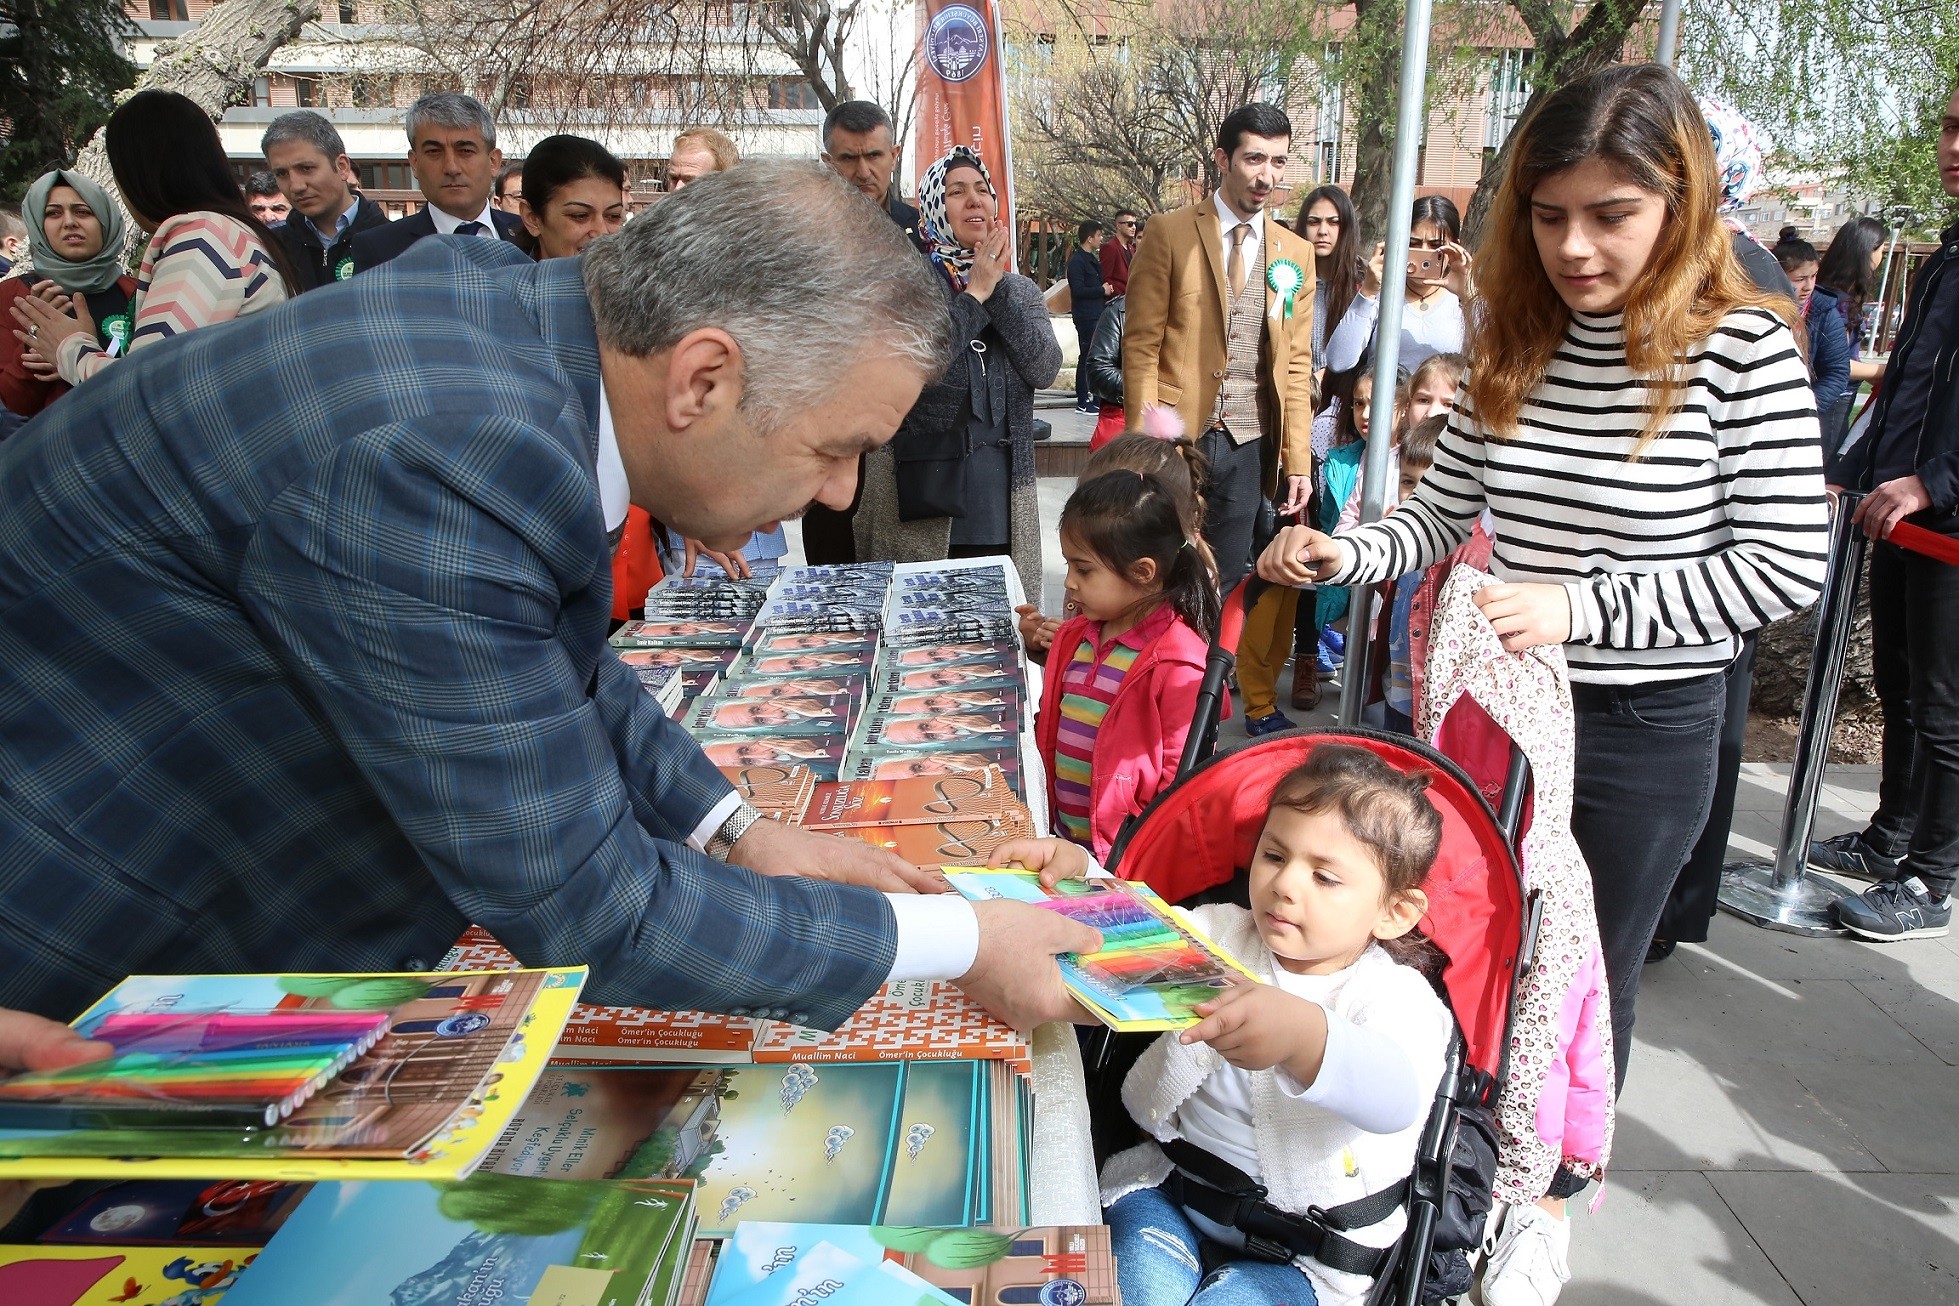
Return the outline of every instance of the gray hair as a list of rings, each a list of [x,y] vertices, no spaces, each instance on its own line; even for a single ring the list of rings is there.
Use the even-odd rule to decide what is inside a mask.
[[[330,161],[347,153],[342,136],[325,116],[310,110],[297,110],[277,116],[270,124],[261,139],[261,154],[267,154],[274,145],[297,141],[313,144]]]
[[[454,130],[476,129],[480,133],[485,149],[496,146],[496,126],[487,108],[473,97],[456,92],[434,92],[420,97],[407,109],[406,130],[411,149],[416,144],[418,127],[426,123]]]
[[[894,222],[828,169],[812,162],[757,160],[705,178],[660,201],[618,233],[593,240],[582,254],[584,283],[592,301],[599,341],[632,357],[644,357],[671,347],[692,331],[713,326],[727,331],[743,350],[743,406],[765,430],[834,394],[844,368],[865,356],[894,356],[914,366],[930,384],[947,367],[952,344],[950,315],[942,283]]]
[[[860,100],[840,102],[827,114],[821,129],[822,148],[827,151],[830,147],[833,132],[840,129],[855,134],[867,134],[881,127],[891,133],[895,144],[895,128],[887,111],[875,102]]]

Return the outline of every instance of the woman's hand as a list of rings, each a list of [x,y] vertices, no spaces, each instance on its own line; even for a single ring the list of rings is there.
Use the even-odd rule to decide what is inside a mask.
[[[1378,299],[1381,293],[1385,266],[1385,245],[1378,242],[1374,253],[1365,266],[1360,293],[1371,299]]]
[[[92,340],[95,335],[95,325],[82,295],[65,295],[51,282],[36,283],[32,294],[17,299],[12,308],[12,315],[17,325],[14,334],[22,344],[24,362],[38,374],[50,374],[62,340],[74,335],[82,335]]]
[[[1012,840],[996,849],[989,861],[991,867],[1017,866],[1038,873],[1042,887],[1051,892],[1062,879],[1086,879],[1090,864],[1087,852],[1077,845],[1057,838]]]
[[[1543,645],[1563,644],[1569,640],[1571,632],[1570,598],[1563,586],[1548,584],[1495,584],[1477,591],[1473,600],[1497,633],[1506,651],[1514,652]]]
[[[1303,587],[1327,581],[1339,570],[1341,551],[1333,538],[1307,526],[1290,526],[1282,529],[1258,559],[1258,575],[1267,582],[1295,587]]]
[[[1474,295],[1474,282],[1471,256],[1465,248],[1455,242],[1448,242],[1443,248],[1447,269],[1437,283],[1452,293],[1466,304]]]
[[[1006,273],[1010,244],[1010,234],[1005,224],[999,224],[975,246],[973,265],[968,275],[966,292],[982,303],[987,301]]]

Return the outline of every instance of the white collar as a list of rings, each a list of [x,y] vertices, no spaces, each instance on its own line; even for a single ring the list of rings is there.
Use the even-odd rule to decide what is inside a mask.
[[[465,220],[453,217],[430,202],[427,209],[438,234],[454,234]],[[493,219],[491,202],[487,199],[482,211],[474,220],[482,224],[483,231],[479,234],[491,238],[500,238],[500,233]]]
[[[1262,212],[1249,219],[1241,218],[1223,201],[1221,189],[1213,193],[1214,207],[1219,219],[1221,232],[1228,233],[1234,226],[1245,225],[1252,229],[1247,239],[1255,241],[1261,238],[1263,233]]]
[[[608,532],[618,529],[625,521],[630,503],[630,489],[620,452],[603,380],[600,380],[599,391],[598,447],[596,461],[596,470],[605,525]]]

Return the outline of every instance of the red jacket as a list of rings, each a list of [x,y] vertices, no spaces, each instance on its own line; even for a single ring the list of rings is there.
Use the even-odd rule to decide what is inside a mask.
[[[1119,237],[1112,237],[1105,241],[1100,250],[1100,261],[1103,280],[1111,285],[1108,298],[1125,295],[1134,251],[1123,244]]]
[[[1208,642],[1180,617],[1174,617],[1168,627],[1141,651],[1120,685],[1097,732],[1091,759],[1091,851],[1098,860],[1105,860],[1124,822],[1138,813],[1174,780],[1186,737],[1192,723],[1208,653]],[[1097,623],[1078,616],[1065,622],[1057,633],[1048,658],[1035,737],[1047,773],[1050,811],[1054,802],[1054,774],[1064,673],[1078,646]]]
[[[22,417],[33,417],[71,389],[59,377],[43,379],[27,369],[24,362],[22,345],[12,334],[17,325],[10,311],[14,302],[30,293],[35,278],[16,274],[0,280],[0,404]],[[134,278],[123,276],[116,281],[113,291],[87,297],[93,315],[97,317],[98,339],[103,311],[124,312],[136,287]]]

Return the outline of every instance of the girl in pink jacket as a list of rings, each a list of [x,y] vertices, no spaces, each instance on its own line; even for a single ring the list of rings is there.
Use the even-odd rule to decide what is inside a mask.
[[[1070,618],[1055,632],[1048,660],[1035,736],[1047,771],[1056,831],[1104,860],[1124,821],[1138,813],[1172,781],[1193,716],[1217,610],[1215,582],[1203,550],[1187,533],[1186,516],[1170,486],[1157,476],[1119,470],[1082,482],[1063,509],[1060,531]]]

